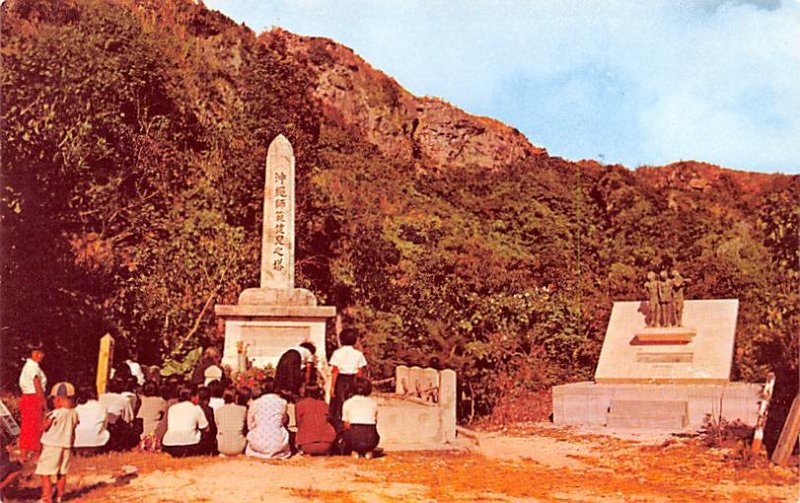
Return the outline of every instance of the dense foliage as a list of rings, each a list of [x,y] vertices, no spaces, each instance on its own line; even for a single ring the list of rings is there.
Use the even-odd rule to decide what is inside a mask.
[[[270,140],[280,132],[290,138],[298,158],[298,282],[344,313],[346,322],[359,330],[374,373],[387,376],[397,363],[426,364],[433,358],[458,371],[465,391],[476,396],[479,413],[516,388],[536,389],[592,376],[613,300],[642,298],[643,276],[648,269],[677,266],[692,281],[688,298],[740,298],[734,378],[756,381],[775,370],[787,395],[797,390],[799,314],[798,310],[798,177],[776,176],[757,190],[746,190],[725,174],[708,190],[658,186],[622,167],[571,163],[542,154],[523,164],[484,169],[431,166],[424,170],[389,157],[347,129],[324,120],[309,92],[314,76],[285,50],[279,33],[259,36],[200,6],[184,1],[8,0],[2,7],[2,268],[2,341],[4,382],[10,383],[27,340],[41,337],[52,351],[47,365],[54,376],[92,372],[98,338],[108,331],[147,364],[200,345],[219,344],[220,333],[213,318],[213,303],[234,302],[239,291],[257,283],[264,156]]]

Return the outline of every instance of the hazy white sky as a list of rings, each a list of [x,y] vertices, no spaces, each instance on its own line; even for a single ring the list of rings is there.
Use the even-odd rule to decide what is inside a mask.
[[[491,116],[518,128],[535,144],[547,148],[551,154],[574,160],[588,158],[634,167],[644,164],[664,164],[683,159],[701,160],[743,170],[800,173],[800,0],[468,0],[363,0],[341,1],[303,0],[205,0],[206,4],[259,32],[278,26],[299,34],[328,37],[346,45],[415,94],[441,97],[470,113]]]

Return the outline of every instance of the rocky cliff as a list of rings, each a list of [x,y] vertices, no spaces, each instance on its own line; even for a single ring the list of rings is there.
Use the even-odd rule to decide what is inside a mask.
[[[436,168],[472,165],[488,168],[516,164],[547,153],[545,149],[534,146],[517,130],[490,118],[471,115],[437,98],[415,97],[390,77],[374,68],[348,48],[324,38],[298,36],[277,28],[267,34],[267,39],[279,39],[295,58],[311,69],[315,80],[312,95],[318,101],[325,120],[350,131],[357,137],[375,145],[385,156],[415,161],[418,166]]]

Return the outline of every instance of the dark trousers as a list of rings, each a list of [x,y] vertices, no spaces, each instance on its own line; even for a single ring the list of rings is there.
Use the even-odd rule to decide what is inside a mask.
[[[185,457],[202,455],[203,445],[199,444],[188,445],[174,446],[162,446],[162,451],[167,453],[174,457],[180,458]]]
[[[351,424],[349,429],[345,430],[343,437],[344,441],[344,448],[345,454],[355,451],[361,455],[374,450],[377,447],[380,440],[376,425],[372,424]]]
[[[342,411],[343,403],[353,395],[354,384],[356,375],[346,374],[338,374],[334,390],[334,396],[331,400],[329,408],[329,421],[334,427],[338,435],[342,433]]]
[[[111,451],[123,451],[130,450],[136,447],[139,443],[142,430],[142,419],[135,419],[133,423],[128,423],[118,418],[114,423],[108,425],[108,430],[110,434],[110,438],[106,448]]]

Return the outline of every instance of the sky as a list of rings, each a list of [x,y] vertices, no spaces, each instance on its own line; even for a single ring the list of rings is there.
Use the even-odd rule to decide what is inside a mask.
[[[595,159],[607,164],[620,163],[630,168],[688,160],[704,161],[740,170],[800,174],[800,0],[338,0],[204,0],[208,8],[218,10],[259,33],[277,26],[302,35],[327,37],[345,45],[414,94],[439,97],[472,114],[491,116],[521,130],[533,144],[546,148],[550,154],[573,160]]]

